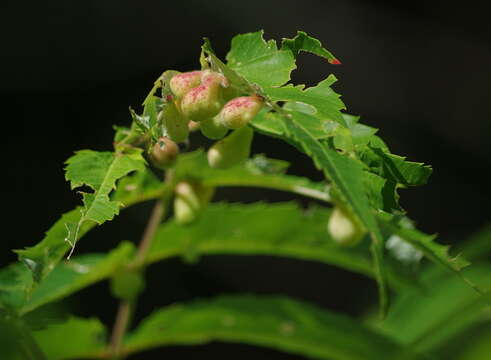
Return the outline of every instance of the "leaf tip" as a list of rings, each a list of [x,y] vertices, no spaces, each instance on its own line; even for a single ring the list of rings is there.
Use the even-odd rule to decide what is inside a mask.
[[[329,59],[328,62],[333,65],[341,65],[342,63],[336,58],[331,58],[333,59]]]

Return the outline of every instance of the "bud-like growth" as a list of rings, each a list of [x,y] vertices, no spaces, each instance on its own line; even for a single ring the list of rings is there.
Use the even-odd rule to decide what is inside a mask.
[[[327,227],[329,233],[335,242],[343,246],[352,246],[357,244],[363,237],[365,232],[361,226],[344,210],[340,206],[336,206],[332,212],[328,222]]]
[[[133,299],[143,291],[145,286],[145,282],[144,278],[140,272],[132,270],[132,271],[122,269],[117,272],[115,276],[111,278],[110,286],[111,292],[113,296],[120,299],[129,300]]]
[[[191,120],[199,122],[215,116],[220,110],[224,104],[222,91],[229,86],[228,80],[220,73],[209,70],[205,70],[201,72],[201,84],[187,92],[182,100],[181,109],[184,115]]]
[[[191,223],[197,218],[202,210],[212,198],[214,192],[214,188],[208,187],[196,182],[183,181],[178,184],[175,189],[174,208],[174,215],[177,222],[182,225]]]
[[[216,140],[223,138],[227,134],[228,129],[222,125],[217,116],[209,119],[204,120],[199,123],[202,134],[208,138]]]
[[[216,72],[212,71],[208,69],[202,71],[202,75],[201,80],[203,85],[210,82],[216,82],[220,83],[221,87],[221,93],[223,101],[226,102],[232,99],[238,97],[239,93],[237,89],[231,86],[227,78],[223,74]]]
[[[263,100],[257,96],[244,96],[235,98],[226,103],[220,112],[218,116],[222,124],[229,129],[237,129],[244,126],[259,112],[263,105]]]
[[[154,145],[150,154],[150,158],[155,166],[160,168],[164,168],[174,163],[179,153],[179,149],[176,143],[167,137],[161,137]]]
[[[194,121],[201,121],[215,116],[220,110],[223,104],[221,96],[221,86],[219,82],[208,81],[190,90],[182,99],[181,106],[181,110],[184,116]]]
[[[222,88],[228,88],[229,86],[229,82],[227,78],[222,74],[208,69],[201,71],[201,83],[204,84],[212,83],[216,83],[220,84]]]
[[[181,98],[182,97],[193,88],[197,87],[201,83],[202,71],[193,71],[189,72],[186,72],[173,76],[169,82],[170,89],[177,98]]]
[[[246,160],[249,156],[254,132],[251,127],[245,126],[233,132],[223,139],[215,143],[208,151],[207,157],[209,165],[214,168],[227,168]]]

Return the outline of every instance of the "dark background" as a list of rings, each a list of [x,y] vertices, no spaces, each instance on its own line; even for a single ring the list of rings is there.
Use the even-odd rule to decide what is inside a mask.
[[[234,34],[264,29],[268,38],[292,37],[297,30],[303,30],[316,37],[343,62],[342,66],[332,66],[314,56],[302,55],[293,81],[313,85],[333,72],[339,80],[334,89],[341,93],[350,113],[362,115],[362,122],[381,129],[379,133],[395,153],[433,165],[434,173],[427,186],[402,191],[402,204],[423,231],[440,234],[440,241],[450,244],[458,242],[488,221],[490,154],[491,52],[488,10],[477,2],[468,2],[301,1],[130,1],[114,0],[25,2],[4,0],[0,6],[1,60],[0,96],[2,103],[3,144],[2,197],[4,206],[1,266],[16,259],[8,249],[32,245],[40,240],[50,224],[81,201],[64,180],[63,163],[76,149],[111,150],[112,124],[129,125],[128,106],[138,107],[157,77],[166,69],[190,70],[198,67],[199,49],[203,36],[209,37],[219,55],[224,56]],[[177,259],[153,266],[148,271],[149,288],[141,298],[137,320],[159,307],[177,301],[232,292],[283,293],[353,315],[361,314],[367,305],[376,303],[376,288],[371,280],[320,264],[264,257],[209,257],[190,267]],[[93,231],[77,248],[78,252],[107,251],[122,239],[137,241],[150,209],[149,203],[125,211],[116,221]],[[297,357],[254,347],[225,344],[213,344],[190,348],[174,347],[150,351],[130,359],[183,358],[190,359],[206,357],[248,359],[293,359]],[[102,282],[66,300],[77,314],[87,316],[95,314],[108,324],[112,323],[117,302],[109,297],[107,284]],[[281,142],[256,136],[254,151],[294,162],[291,172],[319,179],[320,175],[303,156]],[[218,191],[217,200],[248,201],[263,199],[274,201],[293,199],[290,195],[261,190],[226,189]]]

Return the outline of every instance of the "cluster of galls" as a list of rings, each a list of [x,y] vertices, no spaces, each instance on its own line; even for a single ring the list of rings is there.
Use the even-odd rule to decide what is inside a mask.
[[[253,130],[246,125],[259,112],[263,105],[263,99],[258,96],[238,96],[225,76],[220,73],[208,70],[194,71],[177,74],[170,79],[169,85],[172,95],[167,97],[164,109],[159,113],[159,117],[166,129],[168,135],[160,139],[155,145],[151,154],[153,162],[160,167],[170,166],[175,160],[179,152],[178,147],[175,143],[183,142],[187,139],[189,132],[199,128],[203,135],[214,140],[219,140],[208,150],[208,159],[210,167],[219,168],[226,168],[234,165],[248,158],[253,136]],[[226,137],[229,130],[234,131]]]
[[[172,93],[166,100],[166,106],[158,115],[167,131],[167,137],[161,137],[152,150],[151,159],[156,166],[164,168],[174,163],[179,153],[178,143],[186,141],[190,132],[199,129],[204,136],[217,141],[208,151],[208,164],[214,168],[227,168],[245,160],[249,157],[254,130],[245,125],[264,107],[263,99],[258,96],[239,96],[231,87],[226,77],[219,73],[207,70],[178,73],[170,79],[169,86]],[[212,197],[214,189],[195,181],[182,181],[175,187],[174,214],[177,223],[184,224],[193,222]],[[330,217],[327,228],[333,240],[341,246],[354,246],[362,239],[366,232],[362,226],[342,206],[336,206]],[[225,137],[230,129],[232,134]]]
[[[151,160],[157,167],[166,168],[174,163],[179,153],[178,143],[186,141],[190,132],[199,129],[204,136],[218,141],[208,149],[208,164],[214,168],[227,168],[246,160],[249,156],[254,131],[247,124],[261,109],[264,103],[262,98],[258,96],[241,96],[231,87],[227,78],[223,74],[208,70],[194,71],[177,74],[171,78],[168,85],[173,95],[167,96],[165,106],[158,116],[166,130],[167,136],[161,137],[156,143],[150,153]],[[192,222],[211,198],[214,189],[205,187],[196,182],[181,182],[175,187],[174,212],[175,218],[179,223],[184,224]],[[227,136],[229,130],[233,131]]]

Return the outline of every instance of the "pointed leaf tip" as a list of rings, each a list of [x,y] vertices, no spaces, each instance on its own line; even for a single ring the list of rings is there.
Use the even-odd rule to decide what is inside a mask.
[[[337,59],[335,58],[333,59],[329,59],[328,62],[333,65],[339,65],[343,64]]]

